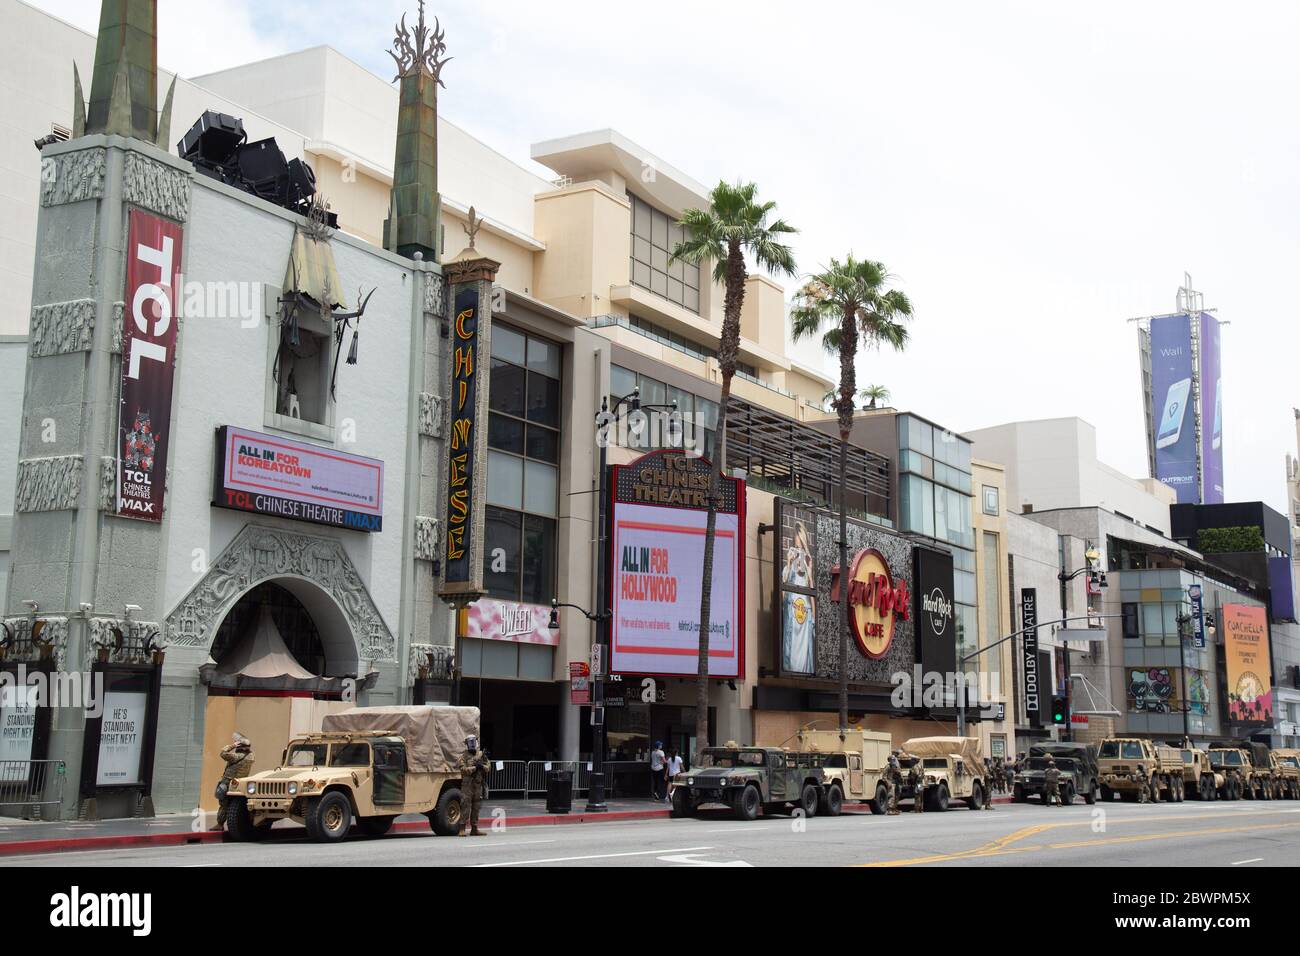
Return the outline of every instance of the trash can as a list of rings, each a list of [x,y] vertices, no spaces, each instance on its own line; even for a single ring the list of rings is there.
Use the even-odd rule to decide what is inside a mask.
[[[547,796],[546,809],[548,813],[559,814],[566,814],[571,811],[573,799],[573,772],[569,770],[552,770],[547,773],[546,780],[546,790]]]

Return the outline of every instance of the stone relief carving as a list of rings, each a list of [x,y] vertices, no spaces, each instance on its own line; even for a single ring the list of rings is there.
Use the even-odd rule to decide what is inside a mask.
[[[92,346],[96,306],[93,299],[79,299],[32,307],[29,335],[29,354],[34,357],[55,355],[90,350]]]
[[[450,674],[454,648],[450,645],[414,643],[409,647],[406,665],[405,685],[410,686],[420,680],[420,668],[431,668],[437,676],[444,678]]]
[[[124,198],[126,202],[138,205],[180,222],[187,222],[190,203],[191,177],[189,173],[166,166],[136,152],[126,152],[124,173]]]
[[[435,437],[441,437],[443,426],[443,400],[441,396],[421,391],[419,398],[419,433],[424,436]]]
[[[15,510],[21,513],[67,510],[75,510],[78,506],[82,483],[83,459],[80,455],[62,456],[20,460],[15,497]]]
[[[100,457],[98,504],[98,509],[102,512],[115,513],[117,509],[117,460],[110,456]]]
[[[31,638],[35,618],[30,616],[4,618],[13,635],[13,644],[6,648],[5,660],[12,662],[35,662],[42,659],[42,645],[49,647],[49,653],[57,670],[67,671],[69,624],[67,616],[40,616],[44,624],[40,636],[40,644],[33,642]]]
[[[41,206],[47,207],[90,199],[98,199],[104,196],[106,165],[106,150],[102,148],[94,148],[41,159]]]
[[[115,354],[121,354],[123,346],[125,306],[123,302],[115,302],[112,307],[112,327],[110,351]]]
[[[445,313],[445,302],[446,284],[442,275],[435,273],[424,273],[424,311],[442,317]]]
[[[208,648],[225,614],[239,596],[258,583],[278,577],[297,576],[311,580],[332,596],[346,618],[363,660],[396,661],[396,641],[374,604],[353,563],[336,539],[247,524],[211,565],[206,575],[197,583],[165,620],[164,637],[168,645]]]
[[[439,540],[439,523],[437,518],[421,516],[416,516],[415,523],[414,557],[421,560],[431,561],[436,558]]]
[[[92,617],[88,619],[87,640],[83,649],[83,669],[89,671],[98,658],[101,647],[107,651],[107,663],[140,663],[140,648],[151,644],[160,645],[161,626],[156,622],[135,621],[125,622],[119,618],[105,617]],[[124,639],[122,646],[118,647],[117,628],[121,631]]]

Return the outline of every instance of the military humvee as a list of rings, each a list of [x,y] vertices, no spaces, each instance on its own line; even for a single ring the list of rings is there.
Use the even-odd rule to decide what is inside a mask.
[[[1271,765],[1275,776],[1278,780],[1280,797],[1291,799],[1300,799],[1300,750],[1292,749],[1280,749],[1272,751],[1270,757]]]
[[[672,814],[676,817],[688,816],[701,809],[718,808],[730,809],[736,818],[749,821],[756,819],[761,809],[764,813],[781,812],[792,806],[808,817],[814,817],[823,798],[824,778],[818,755],[788,751],[780,748],[728,746],[703,749],[691,770],[675,776],[672,782]]]
[[[986,768],[983,763],[981,744],[979,738],[951,737],[912,738],[904,742],[901,749],[908,755],[920,759],[925,775],[925,797],[927,810],[946,811],[952,799],[963,799],[970,809],[982,809],[987,801],[992,800],[992,792]]]
[[[1224,784],[1224,777],[1215,771],[1206,752],[1195,748],[1184,747],[1180,750],[1183,760],[1183,772],[1184,786],[1188,795],[1195,799],[1206,801],[1217,799]]]
[[[1179,750],[1141,738],[1108,738],[1100,744],[1098,754],[1102,801],[1110,801],[1115,794],[1126,800],[1138,800],[1145,786],[1153,803],[1164,799],[1175,803],[1184,799],[1183,757]]]
[[[351,709],[323,717],[323,730],[292,739],[278,768],[229,782],[227,828],[233,840],[254,841],[264,837],[276,820],[289,819],[305,825],[310,838],[317,842],[336,842],[347,836],[354,820],[365,835],[380,836],[388,831],[399,814],[424,813],[436,835],[454,835],[463,821],[459,772],[454,769],[467,736],[478,733],[479,710],[472,707],[395,706]]]
[[[1089,744],[1062,742],[1031,745],[1025,768],[1015,775],[1013,794],[1016,802],[1027,802],[1032,795],[1046,800],[1045,774],[1048,757],[1051,756],[1060,772],[1059,790],[1062,803],[1068,806],[1080,794],[1089,805],[1095,803],[1100,794],[1096,748]]]
[[[886,813],[887,791],[881,778],[890,753],[891,739],[889,734],[863,730],[849,731],[842,740],[839,731],[825,730],[802,730],[796,737],[796,748],[799,752],[819,755],[824,781],[818,812],[830,816],[839,816],[846,799],[868,803],[873,814]]]

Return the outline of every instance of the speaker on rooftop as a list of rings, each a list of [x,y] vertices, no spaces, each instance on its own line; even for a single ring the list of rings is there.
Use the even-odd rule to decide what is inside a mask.
[[[191,161],[211,166],[223,166],[229,163],[236,151],[246,141],[246,134],[240,118],[210,110],[204,112],[177,145],[179,155]]]

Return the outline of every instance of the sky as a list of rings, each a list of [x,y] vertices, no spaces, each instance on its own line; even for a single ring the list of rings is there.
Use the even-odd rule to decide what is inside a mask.
[[[1020,419],[1079,416],[1096,426],[1100,458],[1136,478],[1147,474],[1136,330],[1129,318],[1172,312],[1185,271],[1222,321],[1225,483],[1228,500],[1261,500],[1286,513],[1285,455],[1296,454],[1294,407],[1300,405],[1294,358],[1300,341],[1289,281],[1300,250],[1300,126],[1295,122],[1300,6],[1283,4],[962,2],[752,3],[617,3],[445,2],[428,6],[445,27],[449,55],[439,107],[449,120],[526,166],[530,143],[610,126],[700,182],[752,180],[800,232],[792,243],[803,274],[849,252],[884,262],[916,308],[905,353],[869,353],[859,363],[859,381],[889,387],[893,403],[959,431]],[[280,2],[161,0],[159,63],[188,77],[317,44],[328,44],[389,80],[393,24],[416,0]],[[89,30],[97,29],[98,0],[36,0],[36,5]]]

